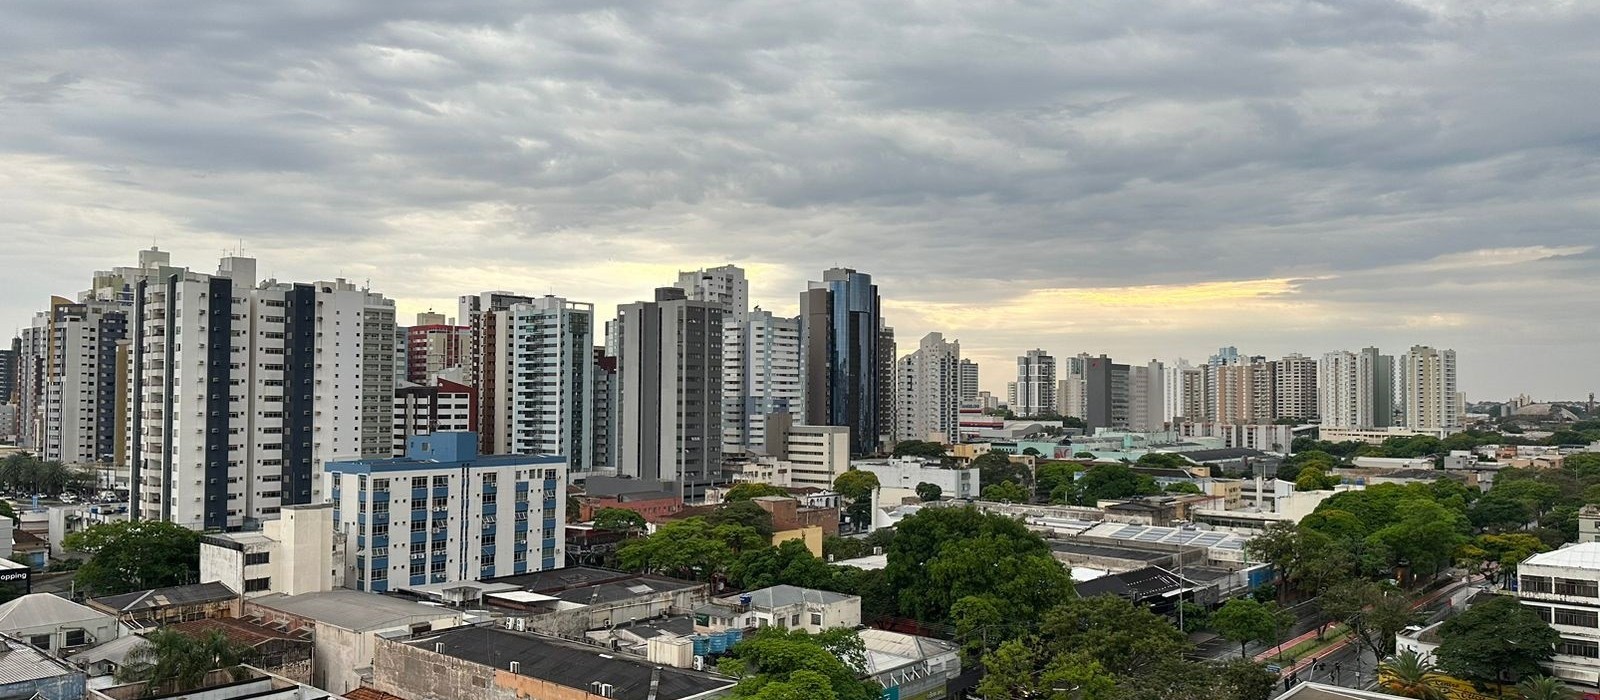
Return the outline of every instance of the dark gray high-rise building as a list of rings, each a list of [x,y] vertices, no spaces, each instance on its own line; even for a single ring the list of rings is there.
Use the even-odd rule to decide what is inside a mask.
[[[16,380],[17,366],[17,360],[19,353],[20,339],[13,339],[13,347],[0,350],[0,404],[7,404],[11,403]]]
[[[812,281],[800,300],[802,384],[804,388],[804,419],[807,424],[850,427],[851,454],[864,455],[877,452],[888,436],[892,417],[894,352],[892,331],[883,324],[877,286],[872,283],[871,276],[844,267],[825,270],[822,282]]]
[[[1129,366],[1125,364],[1115,364],[1105,355],[1086,360],[1085,373],[1087,414],[1085,421],[1090,428],[1112,428],[1125,429],[1129,427],[1130,417],[1130,406]]]
[[[1365,365],[1369,368],[1361,379],[1369,384],[1367,389],[1371,406],[1370,411],[1372,428],[1387,428],[1395,425],[1395,411],[1394,356],[1381,354],[1380,350],[1374,346],[1360,350]]]
[[[619,475],[677,484],[686,497],[702,496],[706,487],[721,479],[721,442],[722,304],[688,299],[681,288],[657,288],[654,301],[621,305],[613,328],[617,357],[618,440],[615,458]]]

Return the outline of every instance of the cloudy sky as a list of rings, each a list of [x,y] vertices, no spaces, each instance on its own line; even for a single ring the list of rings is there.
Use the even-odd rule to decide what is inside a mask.
[[[133,263],[137,249],[157,243],[181,263],[209,273],[223,250],[240,246],[280,279],[367,278],[405,311],[453,310],[456,295],[498,288],[614,304],[645,297],[679,270],[733,262],[749,268],[756,303],[791,312],[805,280],[836,264],[874,273],[904,350],[929,330],[944,331],[984,365],[984,386],[1000,391],[1015,354],[1038,345],[1061,355],[1102,351],[1122,360],[1203,358],[1221,344],[1254,354],[1422,344],[1456,348],[1468,398],[1575,397],[1600,388],[1600,3],[1571,0],[1264,1],[1138,0],[835,2],[816,0],[441,2],[434,0],[56,0],[8,3],[0,11],[0,246],[5,259],[0,324],[19,326],[53,294],[75,294],[94,269]]]

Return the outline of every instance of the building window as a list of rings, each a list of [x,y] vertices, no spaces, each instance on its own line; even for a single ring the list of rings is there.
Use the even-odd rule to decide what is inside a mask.
[[[1600,596],[1600,582],[1589,580],[1554,578],[1553,583],[1554,594],[1560,595],[1595,598]]]
[[[41,650],[49,650],[52,639],[52,635],[47,634],[45,635],[35,635],[29,637],[29,644]]]
[[[800,625],[801,615],[797,613],[791,616],[789,624],[792,627],[797,627]]]
[[[1522,592],[1531,593],[1551,593],[1553,588],[1550,577],[1534,576],[1522,576],[1520,588]]]
[[[73,629],[75,630],[66,630],[64,638],[64,646],[71,647],[82,646],[88,642],[86,632],[83,630]]]
[[[1600,658],[1600,645],[1593,641],[1563,638],[1556,646],[1556,653],[1559,654],[1593,659]]]
[[[810,614],[810,625],[820,627],[822,624],[822,617],[821,613],[814,612]]]
[[[1553,619],[1549,621],[1558,624],[1590,628],[1600,627],[1600,614],[1593,610],[1583,610],[1560,608],[1553,608]]]
[[[248,579],[244,583],[245,592],[260,592],[270,590],[270,577],[262,577],[264,578]]]
[[[254,565],[261,565],[268,564],[270,560],[270,552],[245,553],[245,565],[249,566]]]

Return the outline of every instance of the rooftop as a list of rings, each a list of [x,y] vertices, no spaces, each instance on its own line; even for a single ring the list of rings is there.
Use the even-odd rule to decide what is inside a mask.
[[[122,613],[134,613],[182,605],[201,604],[228,600],[238,597],[235,592],[220,582],[203,583],[147,590],[90,599],[90,603],[104,610],[112,610]]]
[[[592,682],[599,681],[614,685],[614,700],[645,700],[652,696],[652,677],[659,668],[644,661],[606,653],[603,649],[517,632],[494,626],[471,626],[452,629],[404,642],[420,649],[432,650],[437,644],[445,655],[504,671],[512,660],[519,663],[517,675],[540,679],[573,689],[587,690]],[[653,695],[657,700],[678,700],[729,687],[736,682],[732,679],[676,668],[660,667],[658,684]]]
[[[1557,550],[1534,555],[1523,561],[1523,565],[1535,565],[1600,570],[1600,542],[1569,544]]]
[[[395,597],[343,589],[329,591],[307,593],[291,596],[280,594],[273,594],[254,599],[252,603],[263,607],[358,632],[388,629],[415,622],[425,622],[447,618],[460,618],[459,612],[435,605],[427,605]]]
[[[183,622],[166,628],[191,636],[201,636],[214,632],[220,632],[231,641],[248,646],[254,647],[267,642],[281,640],[310,642],[308,635],[294,634],[280,631],[275,628],[241,619],[229,618],[210,618]]]
[[[1098,578],[1076,585],[1077,593],[1083,597],[1089,597],[1106,594],[1113,594],[1136,600],[1143,600],[1166,595],[1193,586],[1193,582],[1161,567],[1150,566],[1145,568]]]
[[[722,598],[723,602],[736,601],[746,595],[750,596],[752,607],[758,609],[771,609],[801,603],[809,602],[825,604],[831,604],[860,598],[857,596],[787,585],[779,585]]]
[[[1266,454],[1259,450],[1248,448],[1222,448],[1220,449],[1196,450],[1177,453],[1193,462],[1200,463],[1210,461],[1223,461],[1262,457]]]
[[[80,672],[51,655],[15,639],[7,637],[0,637],[0,645],[5,649],[0,655],[0,686],[12,685],[72,674]]]
[[[1084,532],[1085,537],[1099,537],[1129,542],[1194,547],[1205,547],[1229,550],[1242,550],[1249,537],[1233,533],[1199,529],[1156,526],[1130,525],[1115,523],[1104,523]]]
[[[111,620],[107,614],[53,594],[45,593],[34,593],[19,597],[0,605],[0,630],[10,631],[97,619]]]
[[[1103,557],[1136,561],[1154,561],[1168,558],[1173,555],[1168,552],[1161,552],[1148,550],[1084,543],[1073,541],[1051,541],[1050,546],[1054,551],[1085,556]]]

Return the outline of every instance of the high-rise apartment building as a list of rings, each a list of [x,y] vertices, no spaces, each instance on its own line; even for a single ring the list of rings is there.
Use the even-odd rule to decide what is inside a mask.
[[[1396,425],[1395,406],[1395,365],[1393,356],[1381,354],[1377,347],[1367,347],[1360,351],[1358,363],[1361,385],[1367,389],[1370,397],[1366,403],[1370,416],[1370,427],[1379,428],[1390,427]]]
[[[587,472],[593,468],[594,436],[592,432],[594,317],[593,304],[572,301],[556,296],[545,296],[498,305],[478,313],[473,326],[478,332],[476,365],[487,370],[478,377],[480,446],[490,454],[557,455],[565,457],[572,472]]]
[[[129,431],[138,447],[130,454],[134,517],[166,520],[197,529],[230,529],[277,515],[282,505],[320,502],[322,469],[334,459],[388,456],[392,450],[393,404],[397,369],[394,364],[395,316],[393,301],[342,280],[310,284],[257,281],[255,260],[228,256],[213,276],[155,263],[133,286],[130,354]]]
[[[567,471],[562,457],[523,455],[479,456],[475,434],[443,432],[410,438],[405,457],[334,462],[327,465],[335,529],[345,535],[353,572],[347,579],[355,589],[381,593],[406,586],[479,580],[563,567]]]
[[[1011,410],[1020,417],[1028,417],[1044,415],[1057,410],[1056,391],[1056,359],[1041,349],[1034,349],[1017,358],[1017,374],[1014,404],[1010,406]]]
[[[593,451],[591,471],[609,471],[616,469],[615,446],[617,437],[618,403],[617,358],[607,353],[604,346],[596,346],[593,351],[593,376],[594,386],[591,418]]]
[[[961,361],[961,402],[966,403],[971,403],[978,400],[978,363],[963,357]]]
[[[1166,376],[1162,362],[1153,359],[1145,365],[1133,365],[1128,368],[1128,429],[1135,431],[1159,431],[1166,429],[1166,422],[1163,417],[1166,389],[1165,382]]]
[[[928,333],[920,342],[918,349],[901,358],[897,366],[896,441],[913,440],[931,440],[943,443],[959,441],[959,417],[961,405],[961,362],[959,341],[945,341],[941,332]]]
[[[464,367],[466,355],[471,349],[471,329],[467,326],[457,326],[441,314],[426,312],[419,313],[416,325],[406,327],[404,332],[405,344],[405,379],[413,383],[426,384],[434,377],[447,370]]]
[[[692,271],[680,271],[675,286],[684,291],[687,298],[692,301],[700,301],[718,304],[724,311],[724,323],[743,323],[750,309],[749,302],[748,282],[743,269],[732,264],[718,267]]]
[[[722,389],[723,450],[725,454],[750,453],[765,444],[765,422],[769,414],[799,412],[801,397],[799,322],[796,318],[777,316],[758,307],[741,320],[724,319],[722,335],[723,354]]]
[[[703,496],[705,487],[721,479],[722,431],[721,411],[722,377],[722,304],[688,299],[681,288],[657,288],[654,301],[621,305],[612,330],[617,351],[618,410],[617,470],[619,475],[677,484],[685,496]]]
[[[1163,369],[1164,387],[1162,414],[1163,421],[1169,424],[1175,424],[1188,420],[1203,420],[1203,416],[1190,416],[1186,414],[1189,401],[1189,385],[1186,381],[1187,373],[1197,371],[1186,359],[1179,358],[1176,363]]]
[[[1319,364],[1318,383],[1320,422],[1325,427],[1364,429],[1391,427],[1394,423],[1393,357],[1381,354],[1376,347],[1368,347],[1357,353],[1346,351],[1335,351],[1324,354]]]
[[[502,401],[498,394],[499,388],[506,385],[508,372],[501,354],[492,350],[504,342],[496,334],[501,325],[494,322],[493,312],[506,309],[515,304],[533,302],[534,297],[503,291],[487,291],[474,295],[465,295],[458,298],[458,322],[468,327],[469,340],[466,357],[463,363],[463,383],[477,389],[480,453],[493,454],[502,437],[495,432],[498,426],[504,425],[506,419],[499,411]]]
[[[48,311],[36,315],[31,331],[41,342],[42,362],[36,365],[42,394],[31,419],[39,422],[32,432],[39,437],[35,447],[43,459],[78,465],[110,463],[117,453],[117,398],[119,391],[116,357],[118,344],[127,334],[128,318],[126,307],[118,302],[90,300],[78,304],[56,296]]]
[[[1086,413],[1085,421],[1090,429],[1105,428],[1124,430],[1130,428],[1130,372],[1128,364],[1115,364],[1109,357],[1103,355],[1087,359],[1085,363]]]
[[[800,298],[801,352],[804,412],[803,424],[845,426],[851,430],[851,451],[858,456],[877,452],[889,438],[892,411],[884,412],[884,401],[893,402],[893,360],[892,333],[883,322],[878,291],[870,276],[845,267],[825,270],[822,282],[813,281]]]
[[[13,347],[0,349],[0,405],[12,403],[18,368],[18,360],[20,339],[13,339]]]
[[[476,392],[472,387],[437,377],[429,384],[417,384],[400,381],[395,393],[393,441],[393,457],[404,457],[411,437],[442,432],[471,432],[476,425]]]
[[[1457,388],[1455,350],[1440,350],[1427,346],[1414,346],[1401,358],[1401,384],[1406,428],[1422,431],[1448,431],[1460,428],[1460,399]]]
[[[1273,402],[1272,419],[1295,418],[1308,421],[1318,415],[1319,407],[1317,396],[1317,360],[1295,353],[1272,362]]]

